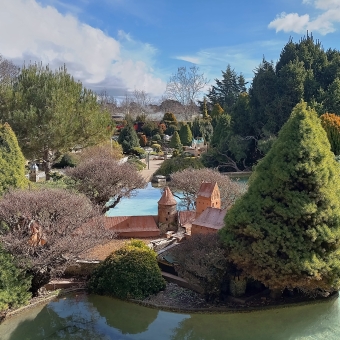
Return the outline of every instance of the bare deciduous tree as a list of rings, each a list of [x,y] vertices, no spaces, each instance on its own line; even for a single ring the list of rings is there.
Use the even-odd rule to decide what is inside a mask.
[[[32,292],[35,293],[52,278],[62,274],[66,266],[76,260],[80,254],[96,245],[107,242],[114,237],[113,233],[104,229],[104,218],[88,199],[83,195],[60,189],[44,189],[42,190],[21,190],[13,191],[4,195],[0,202],[0,241],[4,248],[15,257],[19,266],[27,270],[29,274],[33,275],[32,284]]]
[[[217,234],[207,234],[209,235],[197,234],[199,235],[194,235],[182,244],[176,247],[172,248],[171,253],[176,262],[175,268],[179,275],[184,278],[189,282],[203,288],[206,300],[220,299],[223,284],[226,280],[230,266],[225,248],[222,246]]]
[[[13,62],[6,59],[0,54],[0,84],[8,85],[18,76],[20,68],[13,63]]]
[[[166,94],[170,100],[171,99],[176,100],[181,103],[184,107],[186,118],[188,118],[188,115],[193,112],[196,108],[196,102],[201,91],[208,83],[208,79],[204,77],[204,74],[199,72],[199,68],[196,66],[192,66],[188,69],[185,67],[179,67],[176,73],[171,76],[167,84],[166,89]]]
[[[104,152],[82,161],[77,167],[67,169],[65,173],[75,181],[75,187],[78,191],[83,193],[95,204],[100,206],[104,214],[106,212],[111,208],[115,207],[123,197],[131,197],[136,191],[136,189],[144,187],[147,184],[142,176],[132,164],[128,163],[122,163],[114,159]]]
[[[186,208],[188,210],[195,208],[195,203],[200,186],[202,182],[216,182],[220,190],[221,202],[221,208],[230,208],[237,198],[241,196],[246,191],[246,185],[244,184],[233,181],[227,176],[220,173],[218,171],[206,168],[200,169],[195,169],[189,168],[172,174],[171,179],[170,186],[175,190],[181,191],[183,194],[182,203]]]

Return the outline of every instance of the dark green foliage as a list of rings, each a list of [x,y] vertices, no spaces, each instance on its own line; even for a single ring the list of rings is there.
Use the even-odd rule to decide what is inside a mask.
[[[154,135],[153,134],[152,141],[159,142],[161,141],[161,137],[158,133]]]
[[[5,252],[0,243],[0,308],[0,312],[4,311],[10,308],[15,308],[19,307],[28,303],[31,297],[31,293],[28,292],[31,284],[31,278],[26,276],[24,271],[18,269],[15,265],[13,256]]]
[[[169,136],[174,134],[175,131],[178,131],[178,126],[175,124],[171,124],[169,125],[168,125],[164,132],[165,134],[169,135]]]
[[[226,288],[227,278],[231,267],[225,250],[218,238],[217,234],[199,235],[194,235],[181,245],[173,248],[171,252],[176,264],[176,270],[180,276],[184,278],[189,282],[202,288],[203,289],[206,300],[219,300],[221,296],[222,291],[226,292]]]
[[[179,171],[183,170],[187,168],[199,169],[204,168],[204,166],[199,158],[191,157],[184,157],[180,156],[174,157],[173,155],[173,158],[165,160],[161,165],[159,169],[155,172],[155,175],[159,175],[168,176],[173,173]]]
[[[181,140],[177,131],[175,131],[171,138],[169,145],[170,148],[175,148],[173,149],[181,150],[182,148]]]
[[[76,154],[69,153],[65,153],[61,158],[60,161],[54,164],[54,167],[57,168],[74,167],[78,164],[79,160],[79,156],[78,158]]]
[[[238,200],[226,215],[225,226],[220,232],[220,236],[230,253],[230,259],[248,275],[273,289],[298,288],[308,291],[322,290],[331,291],[339,289],[340,285],[340,195],[339,168],[335,161],[325,132],[315,111],[307,107],[306,103],[300,102],[294,109],[289,120],[283,127],[269,152],[257,166],[250,180],[248,192]]]
[[[140,147],[138,135],[131,124],[127,124],[121,131],[118,138],[118,143],[121,144],[124,153],[130,153],[133,148],[136,147]]]
[[[145,150],[143,148],[139,147],[133,147],[130,151],[130,153],[139,157],[140,158],[145,158],[146,154]]]
[[[225,72],[222,71],[222,80],[215,79],[216,85],[212,86],[212,88],[207,96],[212,104],[219,104],[226,112],[230,112],[231,108],[235,103],[239,94],[246,91],[245,87],[246,83],[244,78],[242,74],[238,75],[233,68],[228,64]]]
[[[182,145],[187,146],[191,145],[193,137],[192,134],[191,130],[189,126],[190,125],[185,124],[183,125],[182,125],[180,130],[179,133],[180,138]]]
[[[14,133],[9,124],[5,123],[6,124],[0,124],[0,196],[10,188],[23,188],[27,185],[27,181],[25,177],[25,159],[21,151],[16,137]]]
[[[129,244],[109,255],[94,271],[88,283],[88,292],[103,295],[109,295],[124,299],[142,299],[152,294],[154,294],[165,288],[165,283],[157,263],[157,254],[141,241],[132,240]]]

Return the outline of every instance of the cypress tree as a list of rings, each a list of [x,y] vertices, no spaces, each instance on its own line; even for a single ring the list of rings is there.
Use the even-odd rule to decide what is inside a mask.
[[[8,123],[4,124],[0,124],[0,195],[1,195],[10,188],[23,188],[27,183],[25,176],[25,159],[20,149],[16,136]]]
[[[193,137],[192,134],[190,127],[186,124],[182,125],[180,130],[179,133],[180,138],[182,145],[188,146],[191,145]]]
[[[123,151],[125,153],[129,153],[133,147],[139,147],[140,145],[138,136],[132,125],[133,124],[128,123],[121,131],[118,138],[118,143],[122,145]]]
[[[182,148],[181,140],[177,131],[175,131],[170,141],[169,146],[172,148],[179,150]]]
[[[330,149],[330,144],[315,111],[309,108],[306,103],[300,102],[293,110],[289,119],[280,131],[279,136],[268,153],[257,166],[251,178],[248,191],[228,212],[225,219],[225,225],[220,232],[220,236],[230,252],[230,259],[248,275],[275,290],[298,288],[308,291],[317,291],[321,289],[328,291],[340,289],[340,187],[339,168]]]

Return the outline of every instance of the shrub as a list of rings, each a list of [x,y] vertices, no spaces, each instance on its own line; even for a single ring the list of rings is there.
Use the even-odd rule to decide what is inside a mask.
[[[217,234],[197,234],[199,235],[194,235],[182,244],[172,249],[171,253],[176,262],[175,268],[179,275],[191,283],[203,288],[206,300],[215,300],[220,298],[222,293],[227,291],[228,276],[231,269],[231,265],[228,261],[227,254],[220,241]]]
[[[161,137],[160,134],[156,133],[158,134],[156,134],[152,137],[152,141],[158,142],[161,141]]]
[[[144,149],[139,147],[133,147],[130,152],[130,153],[139,157],[140,158],[145,158],[145,155],[146,153]]]
[[[31,282],[31,278],[25,276],[24,272],[16,267],[13,261],[13,256],[4,251],[0,244],[0,308],[0,312],[7,310],[9,308],[15,307],[19,307],[28,303],[31,297],[31,293],[28,292]]]
[[[94,271],[87,285],[89,293],[94,293],[102,295],[109,295],[124,299],[134,298],[135,299],[142,299],[152,294],[156,293],[165,288],[165,282],[162,277],[161,272],[158,266],[156,258],[157,254],[141,241],[131,241],[122,248],[109,255]]]
[[[160,144],[152,144],[151,146],[154,151],[159,152],[160,152],[162,148]]]
[[[331,149],[334,153],[335,155],[339,155],[340,153],[340,117],[334,114],[326,113],[320,117],[321,121],[321,123],[327,134],[328,139],[331,145]]]
[[[188,157],[190,158],[178,156],[164,161],[161,165],[159,169],[155,172],[155,175],[159,175],[168,176],[173,173],[179,171],[189,168],[199,169],[204,168],[204,167],[200,159],[198,158]]]
[[[146,164],[133,156],[131,156],[130,158],[129,156],[128,163],[129,163],[135,166],[138,171],[143,170],[146,166]]]
[[[54,164],[54,167],[57,168],[75,167],[78,163],[79,162],[79,158],[77,155],[70,153],[66,153],[61,157],[60,161]]]

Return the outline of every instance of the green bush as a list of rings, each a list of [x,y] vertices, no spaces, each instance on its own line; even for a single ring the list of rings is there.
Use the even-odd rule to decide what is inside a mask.
[[[146,153],[144,149],[140,147],[133,147],[130,152],[130,153],[139,157],[140,158],[145,158]]]
[[[146,166],[146,164],[134,156],[133,156],[128,159],[128,162],[136,166],[136,167],[138,171],[143,170]]]
[[[60,161],[54,164],[54,167],[57,168],[74,167],[78,164],[79,160],[79,158],[77,155],[70,153],[66,153],[61,157]]]
[[[161,137],[160,134],[156,133],[158,134],[156,134],[152,137],[152,141],[158,142],[161,141]]]
[[[168,176],[173,173],[179,171],[189,168],[199,169],[204,168],[203,164],[199,158],[187,157],[183,157],[179,156],[164,161],[161,165],[159,169],[155,172],[155,175],[159,175]]]
[[[25,274],[17,268],[13,262],[13,257],[9,254],[4,251],[0,244],[0,308],[0,312],[7,310],[8,308],[17,307],[28,304],[32,294],[28,292],[31,284],[31,277],[25,277]]]
[[[151,146],[154,151],[159,152],[160,152],[162,148],[160,144],[152,144]]]
[[[122,248],[114,252],[105,259],[94,271],[87,285],[88,291],[91,293],[114,296],[123,299],[142,299],[152,294],[154,294],[165,288],[165,282],[162,277],[161,272],[157,264],[156,253],[143,243],[145,242],[133,240]]]

